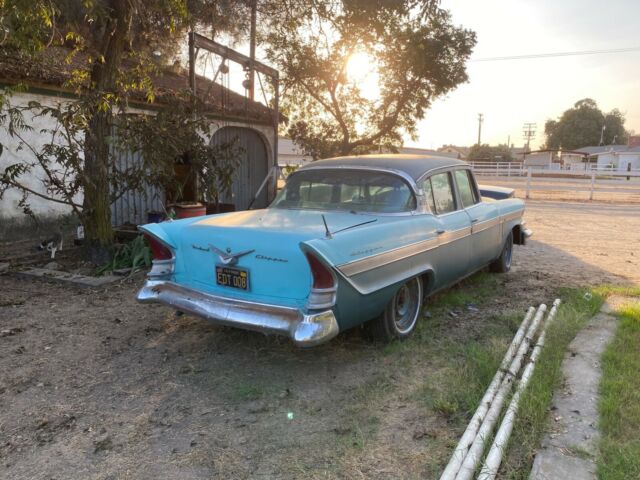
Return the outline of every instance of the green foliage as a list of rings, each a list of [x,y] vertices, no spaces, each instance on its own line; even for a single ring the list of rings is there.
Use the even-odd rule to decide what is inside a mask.
[[[101,275],[121,269],[128,268],[133,272],[140,268],[151,266],[152,253],[142,234],[130,242],[122,245],[116,246],[112,259],[106,264],[97,269],[97,273]]]
[[[0,0],[0,39],[0,46],[6,48],[10,47],[20,49],[31,53],[41,50],[51,43],[53,39],[55,17],[59,14],[59,10],[55,2],[44,0]]]
[[[615,109],[606,114],[601,111],[594,100],[587,98],[575,103],[573,108],[566,110],[558,120],[548,120],[545,125],[545,134],[547,138],[546,147],[555,149],[574,150],[587,146],[600,145],[601,134],[604,145],[627,143],[628,133],[624,127],[625,120],[624,116],[619,110]],[[605,126],[604,135],[601,129]]]
[[[132,172],[122,172],[113,167],[114,118],[127,110],[129,97],[142,94],[150,102],[154,100],[155,94],[151,78],[158,70],[159,64],[168,63],[179,53],[186,29],[191,27],[199,29],[220,18],[225,11],[237,10],[243,2],[218,2],[213,0],[47,0],[0,0],[0,26],[6,37],[0,39],[1,46],[34,53],[50,45],[63,46],[69,49],[68,62],[74,57],[80,60],[66,86],[73,89],[80,99],[72,105],[49,108],[30,106],[29,109],[41,108],[35,115],[51,115],[59,120],[56,131],[42,132],[52,138],[44,150],[27,144],[19,132],[29,128],[18,110],[0,120],[20,142],[21,148],[30,150],[35,162],[28,158],[3,173],[0,195],[9,187],[21,191],[27,213],[29,195],[36,195],[49,200],[70,205],[83,219],[88,245],[103,251],[112,241],[110,202],[128,188],[139,188],[145,176],[131,176]],[[20,179],[45,166],[44,193],[35,191]],[[84,198],[83,204],[76,203],[75,196],[82,191]],[[70,144],[56,145],[57,140],[70,139]],[[86,134],[79,138],[77,127],[81,126]],[[230,28],[231,21],[218,28]],[[208,12],[212,16],[199,16]],[[71,131],[64,131],[70,125]]]
[[[433,101],[467,80],[465,66],[476,40],[472,31],[452,25],[449,12],[438,7],[435,1],[418,2],[405,0],[396,2],[362,1],[312,2],[297,7],[277,2],[263,6],[269,13],[263,36],[267,56],[280,70],[284,93],[281,105],[290,120],[288,134],[304,153],[316,158],[353,153],[365,153],[379,148],[394,149],[401,145],[403,134],[416,135],[416,122],[423,118]],[[366,54],[369,58],[370,78],[375,79],[378,92],[364,91],[362,81],[349,77],[347,65],[351,55]],[[415,8],[419,2],[423,8]]]
[[[175,176],[174,166],[176,161],[188,163],[192,167],[191,172],[199,182],[201,192],[208,201],[218,202],[219,197],[230,194],[236,170],[239,165],[243,151],[237,144],[237,138],[225,143],[212,145],[208,140],[210,124],[203,111],[203,105],[187,91],[174,95],[156,115],[139,115],[122,117],[118,127],[119,148],[126,151],[139,152],[144,160],[143,172],[136,172],[136,177],[144,179],[144,184],[159,186],[169,193],[173,192],[174,198],[168,198],[168,204],[176,201],[189,178],[180,180]]]
[[[620,316],[618,328],[614,339],[607,348],[602,358],[603,377],[601,383],[601,396],[599,404],[601,434],[600,449],[601,455],[598,462],[599,479],[610,480],[640,478],[640,404],[640,355],[640,305],[636,299],[636,303],[624,305],[617,311]]]
[[[471,148],[468,156],[468,160],[473,161],[490,161],[509,162],[513,160],[510,148],[506,145],[490,146],[488,144],[478,145],[476,144]]]

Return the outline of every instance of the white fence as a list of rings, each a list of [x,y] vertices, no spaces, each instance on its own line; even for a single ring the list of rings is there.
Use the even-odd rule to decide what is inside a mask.
[[[526,166],[521,162],[501,162],[479,161],[468,161],[477,176],[516,177],[527,176],[529,170],[533,169],[535,173],[553,174],[558,173],[569,173],[573,175],[578,175],[591,172],[611,174],[622,174],[626,176],[627,172],[632,173],[640,172],[640,170],[618,170],[612,167],[599,167],[594,163],[576,163],[564,165],[557,163],[548,164],[543,167]]]
[[[478,183],[511,187],[524,192],[526,198],[531,198],[531,192],[537,191],[560,192],[579,192],[588,193],[589,200],[593,200],[595,194],[601,193],[640,196],[640,170],[618,171],[607,169],[581,171],[571,170],[555,170],[543,169],[504,167],[489,169],[483,167],[479,168],[474,165],[473,169],[478,178]]]

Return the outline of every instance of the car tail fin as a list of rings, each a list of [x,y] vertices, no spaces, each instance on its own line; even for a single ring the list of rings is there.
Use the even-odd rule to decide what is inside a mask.
[[[158,238],[145,231],[144,236],[148,243],[150,247],[152,254],[153,260],[168,260],[172,258],[173,254],[169,247],[165,246]]]
[[[152,266],[148,274],[149,280],[166,280],[170,279],[175,269],[175,260],[174,247],[169,244],[166,238],[166,233],[159,224],[151,224],[138,228],[142,232],[150,247],[152,254]]]
[[[308,250],[305,253],[312,275],[312,285],[307,304],[307,308],[312,310],[332,307],[335,303],[336,299],[337,285],[337,281],[331,269],[315,254]]]

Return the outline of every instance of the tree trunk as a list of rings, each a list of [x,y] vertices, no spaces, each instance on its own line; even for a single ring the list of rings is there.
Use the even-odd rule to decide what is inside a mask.
[[[110,0],[109,10],[104,21],[104,28],[99,47],[103,59],[96,59],[92,67],[89,85],[92,105],[90,109],[89,129],[86,133],[85,145],[83,221],[85,228],[86,241],[91,259],[97,263],[102,263],[108,258],[107,247],[113,243],[113,231],[111,225],[109,180],[110,164],[108,139],[111,134],[112,116],[113,118],[112,106],[107,109],[98,107],[106,94],[113,93],[117,97],[116,85],[117,77],[129,33],[132,12],[129,0]]]

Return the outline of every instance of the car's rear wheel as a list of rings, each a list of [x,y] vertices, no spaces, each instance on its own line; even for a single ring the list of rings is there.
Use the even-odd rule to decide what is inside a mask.
[[[381,315],[367,324],[367,328],[370,334],[374,339],[379,341],[388,342],[394,339],[406,339],[414,330],[421,311],[423,296],[423,286],[420,277],[414,277],[402,285],[394,295]]]
[[[490,271],[500,273],[505,273],[509,271],[511,267],[512,262],[513,248],[513,232],[510,232],[506,240],[502,251],[500,256],[490,265]]]

